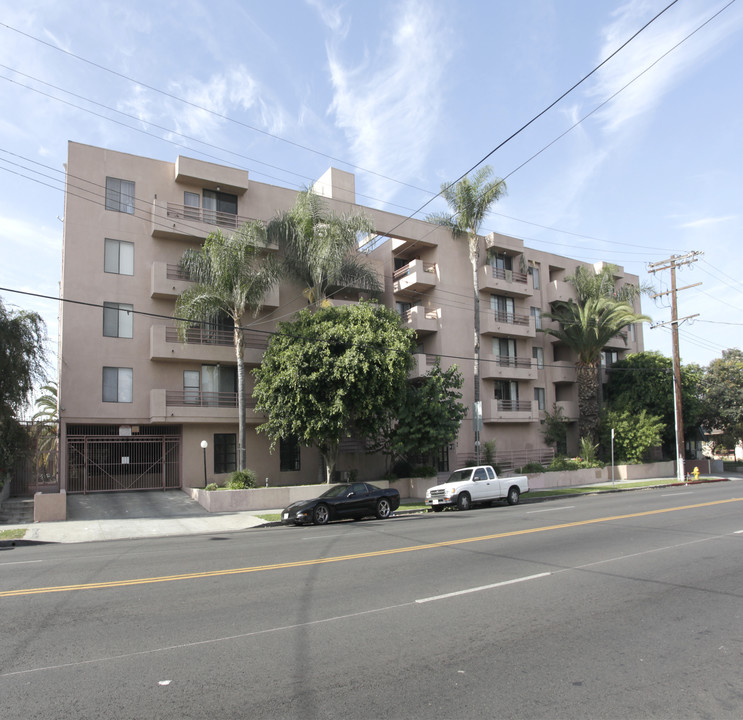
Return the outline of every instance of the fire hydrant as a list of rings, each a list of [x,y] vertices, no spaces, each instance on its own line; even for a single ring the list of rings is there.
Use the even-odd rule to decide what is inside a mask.
[[[694,467],[692,473],[696,482],[699,478],[700,472],[698,467]]]

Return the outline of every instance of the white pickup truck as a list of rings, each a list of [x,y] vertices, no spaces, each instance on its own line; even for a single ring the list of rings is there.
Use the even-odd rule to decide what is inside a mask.
[[[517,504],[522,493],[529,492],[527,476],[499,478],[492,466],[473,466],[454,471],[445,483],[428,489],[426,493],[425,503],[435,512],[439,512],[448,506],[455,506],[460,510],[469,510],[473,504],[488,502],[505,498],[509,505]]]

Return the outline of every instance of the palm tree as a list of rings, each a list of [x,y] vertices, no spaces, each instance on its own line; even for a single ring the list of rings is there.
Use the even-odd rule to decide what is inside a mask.
[[[382,289],[376,273],[365,261],[358,249],[359,236],[372,232],[373,227],[369,219],[362,215],[338,215],[329,210],[323,198],[310,188],[299,193],[292,209],[279,215],[268,224],[267,232],[270,239],[278,244],[283,253],[283,272],[285,276],[303,285],[303,292],[309,303],[323,306],[335,289],[349,287],[375,293]]]
[[[39,464],[39,469],[42,475],[46,476],[50,468],[56,467],[56,462],[50,463],[57,449],[59,421],[58,406],[58,387],[55,380],[40,388],[43,394],[36,399],[35,404],[37,411],[31,418],[33,423],[37,423],[37,460]]]
[[[484,166],[477,171],[471,179],[466,177],[455,184],[442,184],[440,193],[449,206],[451,213],[434,213],[427,216],[428,221],[449,228],[455,238],[467,237],[469,248],[469,258],[472,266],[474,309],[474,402],[480,402],[480,372],[479,368],[480,348],[480,305],[479,288],[480,244],[479,231],[486,215],[490,209],[507,191],[505,181],[499,178],[491,178],[492,170],[491,166]],[[476,433],[476,441],[480,440]],[[479,447],[476,443],[476,452]]]
[[[576,291],[579,304],[583,304],[590,298],[596,298],[603,297],[632,304],[641,294],[650,292],[654,289],[648,284],[636,286],[628,283],[616,288],[614,275],[619,268],[615,265],[606,262],[598,271],[593,272],[582,266],[578,266],[574,274],[565,280],[572,285]]]
[[[621,302],[605,297],[588,297],[582,304],[572,301],[556,303],[552,313],[545,313],[544,317],[560,322],[560,328],[542,328],[541,331],[558,339],[578,355],[576,363],[579,395],[579,436],[596,443],[599,417],[599,403],[598,399],[599,379],[598,372],[602,350],[614,336],[619,335],[626,342],[626,334],[621,332],[631,324],[650,320],[648,316],[637,314],[628,302]]]
[[[214,326],[226,315],[234,324],[233,335],[237,367],[239,432],[237,470],[245,470],[246,456],[244,341],[243,319],[249,312],[254,316],[260,311],[265,293],[272,287],[279,277],[278,264],[264,252],[267,245],[266,230],[262,223],[256,221],[243,225],[233,236],[226,237],[218,230],[208,236],[200,250],[187,250],[180,259],[180,267],[195,284],[180,295],[176,302],[175,310],[182,340],[194,321]]]

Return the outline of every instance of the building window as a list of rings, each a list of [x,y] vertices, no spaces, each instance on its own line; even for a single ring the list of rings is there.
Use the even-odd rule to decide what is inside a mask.
[[[107,337],[128,338],[133,338],[133,306],[130,304],[103,302],[103,335]]]
[[[203,222],[211,224],[232,227],[237,227],[237,195],[204,189],[203,192]]]
[[[105,207],[106,209],[130,214],[134,214],[134,182],[110,177],[106,177],[106,190]]]
[[[279,440],[280,468],[280,472],[295,471],[300,471],[300,448],[298,440],[296,437],[285,438]]]
[[[133,370],[129,368],[103,367],[103,393],[102,391],[103,402],[131,403],[133,395]]]
[[[537,330],[542,328],[542,312],[540,308],[534,307],[530,307],[530,315],[534,318],[535,326]]]
[[[104,248],[104,271],[108,273],[127,275],[133,275],[134,244],[130,242],[106,238]]]
[[[540,271],[539,267],[533,266],[531,269],[532,274],[533,288],[535,290],[540,290]]]
[[[200,371],[196,370],[196,371],[189,370],[183,372],[183,379],[184,401],[189,404],[200,404]]]
[[[618,351],[614,350],[604,350],[602,354],[603,360],[603,365],[609,367],[618,361],[619,357]]]
[[[236,471],[236,457],[237,453],[236,438],[236,434],[214,434],[214,474],[221,474]]]
[[[184,193],[184,218],[199,220],[200,218],[200,194],[186,191]]]
[[[539,411],[545,411],[545,388],[534,388],[534,400],[537,402]]]
[[[543,348],[539,347],[532,347],[532,356],[536,361],[537,369],[542,370],[544,367],[544,353]]]

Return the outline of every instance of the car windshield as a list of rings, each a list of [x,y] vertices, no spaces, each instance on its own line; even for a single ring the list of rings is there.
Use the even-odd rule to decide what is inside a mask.
[[[469,479],[472,473],[472,467],[467,469],[457,470],[451,474],[447,481],[448,482],[457,482]]]

